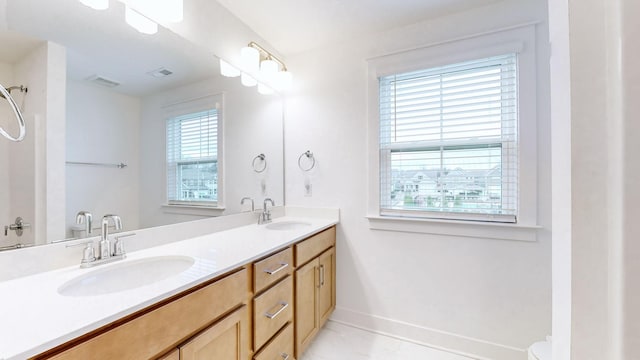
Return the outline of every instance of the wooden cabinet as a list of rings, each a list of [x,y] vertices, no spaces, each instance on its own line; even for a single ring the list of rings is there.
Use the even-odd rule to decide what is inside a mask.
[[[75,360],[150,359],[167,352],[174,348],[186,339],[208,326],[218,318],[247,301],[248,274],[246,269],[242,269],[213,283],[193,291],[182,294],[160,306],[156,305],[135,314],[118,326],[106,331],[98,331],[98,335],[90,334],[78,340],[80,344],[69,348],[55,355],[45,354],[34,358],[51,358],[57,360]]]
[[[159,358],[158,360],[179,360],[180,358],[180,354],[179,349],[175,349],[168,354],[167,354]]]
[[[336,299],[335,286],[335,228],[331,228],[296,245],[297,266],[295,276],[296,280],[295,301],[295,354],[298,359],[314,338],[317,333],[327,320],[335,308]],[[301,262],[308,260],[303,266]]]
[[[323,253],[319,258],[319,281],[320,285],[318,295],[319,328],[321,328],[326,322],[335,308],[336,302],[335,271],[335,249],[333,247]]]
[[[37,359],[76,360],[147,359],[170,360],[199,360],[204,359],[227,360],[292,360],[300,356],[335,309],[335,226],[251,264],[247,264],[227,275],[197,286],[32,358]]]
[[[294,345],[293,324],[289,323],[286,327],[279,332],[260,352],[255,355],[254,360],[294,360],[293,355]]]
[[[254,279],[254,292],[257,294],[275,282],[289,275],[293,272],[293,252],[291,248],[287,248],[281,251],[255,263],[253,267]]]
[[[289,276],[279,283],[261,295],[254,299],[254,348],[258,350],[274,335],[285,325],[293,320],[293,279]]]
[[[243,306],[190,340],[179,348],[179,360],[247,360],[249,345],[248,338],[249,334],[248,323],[248,314],[247,307]]]

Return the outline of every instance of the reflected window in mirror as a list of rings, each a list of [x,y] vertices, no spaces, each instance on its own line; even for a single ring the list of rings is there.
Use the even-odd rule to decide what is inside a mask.
[[[199,101],[188,103],[183,103],[170,107],[172,115],[167,118],[166,137],[167,200],[169,205],[217,206],[221,190],[219,181],[221,164],[218,148],[220,132],[221,115],[220,102],[211,97],[210,101]],[[209,107],[201,108],[209,103]]]

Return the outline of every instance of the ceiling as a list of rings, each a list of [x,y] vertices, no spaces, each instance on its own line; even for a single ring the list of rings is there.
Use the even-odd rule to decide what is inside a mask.
[[[12,50],[0,52],[0,61],[13,64],[45,39],[64,46],[67,51],[67,74],[69,79],[81,81],[97,76],[120,83],[113,91],[135,96],[143,96],[215,76],[219,73],[213,55],[165,28],[160,28],[158,33],[151,35],[141,34],[124,22],[124,6],[119,2],[111,0],[111,7],[104,11],[97,11],[83,5],[78,0],[59,0],[53,1],[31,0],[7,0],[7,26],[0,26],[0,48]],[[160,78],[151,76],[147,73],[162,67],[172,71],[172,75]]]
[[[348,38],[357,38],[365,34],[377,33],[455,12],[461,11],[499,1],[498,0],[333,0],[217,0],[225,7],[284,55],[289,55]]]

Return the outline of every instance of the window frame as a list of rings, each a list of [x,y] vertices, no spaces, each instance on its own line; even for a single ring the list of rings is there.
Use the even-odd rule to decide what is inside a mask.
[[[501,169],[506,172],[510,172],[518,168],[517,158],[509,162],[511,145],[516,145],[515,153],[517,154],[518,137],[500,135],[495,137],[479,139],[473,142],[463,141],[458,139],[448,140],[420,140],[396,143],[389,138],[379,138],[380,166],[381,172],[379,176],[383,177],[382,170],[385,170],[384,177],[388,179],[392,179],[392,161],[394,154],[407,154],[421,152],[438,154],[441,162],[446,158],[445,153],[464,149],[475,150],[494,148],[507,149],[501,152],[502,163]],[[418,210],[407,208],[393,208],[380,205],[380,216],[412,217],[430,219],[443,219],[513,223],[517,223],[517,214],[493,213],[489,211],[481,212],[447,210],[443,208],[439,210]],[[509,182],[501,176],[502,202],[501,208],[508,210],[513,209],[517,210],[517,189],[512,189]],[[518,53],[510,52],[496,57],[484,57],[470,60],[502,68],[510,60],[515,56],[516,81],[518,77]],[[381,188],[380,199],[391,196],[391,187]],[[450,76],[446,69],[441,73],[432,73],[432,77]],[[379,93],[383,93],[382,82],[379,78]],[[417,69],[418,72],[431,71],[432,67],[428,69]],[[471,65],[463,71],[475,70]],[[459,67],[459,62],[448,64]],[[444,201],[445,195],[443,191],[440,196]],[[504,87],[504,79],[501,79],[501,87]],[[382,124],[381,114],[378,123]],[[515,119],[517,129],[518,115]],[[407,74],[405,73],[396,74],[402,76]],[[501,122],[509,121],[503,118]],[[416,184],[414,191],[418,190]],[[515,91],[517,97],[517,87]]]
[[[502,234],[505,229],[523,229],[524,233],[520,236],[505,235],[485,236],[500,238],[515,237],[519,240],[535,240],[535,233],[528,230],[540,228],[537,224],[537,92],[536,78],[537,77],[535,23],[455,40],[368,59],[368,127],[367,131],[368,153],[368,195],[367,216],[371,229],[471,236],[469,229],[477,230],[481,233],[492,227]],[[380,156],[379,81],[380,77],[436,67],[500,55],[507,53],[516,53],[518,57],[519,79],[518,88],[519,108],[518,137],[518,176],[519,180],[517,217],[518,223],[505,223],[463,219],[451,219],[419,218],[381,215],[380,198]],[[403,231],[402,223],[409,224]]]
[[[214,94],[183,100],[178,102],[165,105],[163,107],[165,114],[163,119],[164,123],[164,151],[163,155],[164,171],[164,181],[165,203],[162,205],[167,213],[172,213],[190,215],[217,215],[225,209],[224,202],[224,132],[224,93]],[[167,182],[169,169],[167,159],[167,133],[170,119],[185,115],[206,111],[214,108],[217,109],[217,155],[216,159],[217,167],[217,201],[195,201],[169,200],[169,191]]]

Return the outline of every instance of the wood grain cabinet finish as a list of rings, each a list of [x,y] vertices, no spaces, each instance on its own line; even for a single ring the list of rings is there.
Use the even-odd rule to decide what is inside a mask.
[[[247,360],[249,345],[248,312],[246,305],[226,317],[199,334],[180,347],[180,360]]]
[[[299,358],[312,341],[320,329],[326,322],[335,308],[336,301],[335,274],[335,226],[295,245],[296,254],[295,295],[295,356]]]
[[[293,278],[289,276],[259,296],[254,299],[254,348],[259,349],[274,335],[285,325],[293,320]]]
[[[166,352],[210,324],[217,318],[236,307],[247,300],[248,275],[245,268],[211,284],[143,314],[119,326],[87,340],[56,355],[51,358],[57,360],[101,360],[150,359]],[[45,356],[35,358],[49,358]]]
[[[174,349],[174,350],[167,354],[159,358],[158,360],[179,360],[180,358],[180,354],[179,349]]]
[[[254,360],[295,360],[293,353],[294,349],[294,341],[293,324],[289,323],[286,327],[279,332],[262,350],[254,356]]]
[[[329,318],[335,308],[336,302],[335,269],[335,248],[330,248],[319,257],[319,283],[320,285],[318,295],[319,328],[322,328]]]
[[[253,267],[254,279],[254,292],[257,294],[272,284],[288,275],[292,274],[293,270],[293,252],[291,248],[288,248],[255,263]]]
[[[37,356],[31,359],[80,360],[130,360],[147,359],[170,360],[199,360],[203,359],[228,360],[294,360],[300,356],[335,309],[335,227],[331,227],[296,244],[288,247],[216,280],[195,287]]]
[[[336,231],[335,227],[331,227],[295,245],[296,261],[296,266],[300,266],[303,265],[319,255],[325,250],[331,247],[335,246],[336,236]]]

